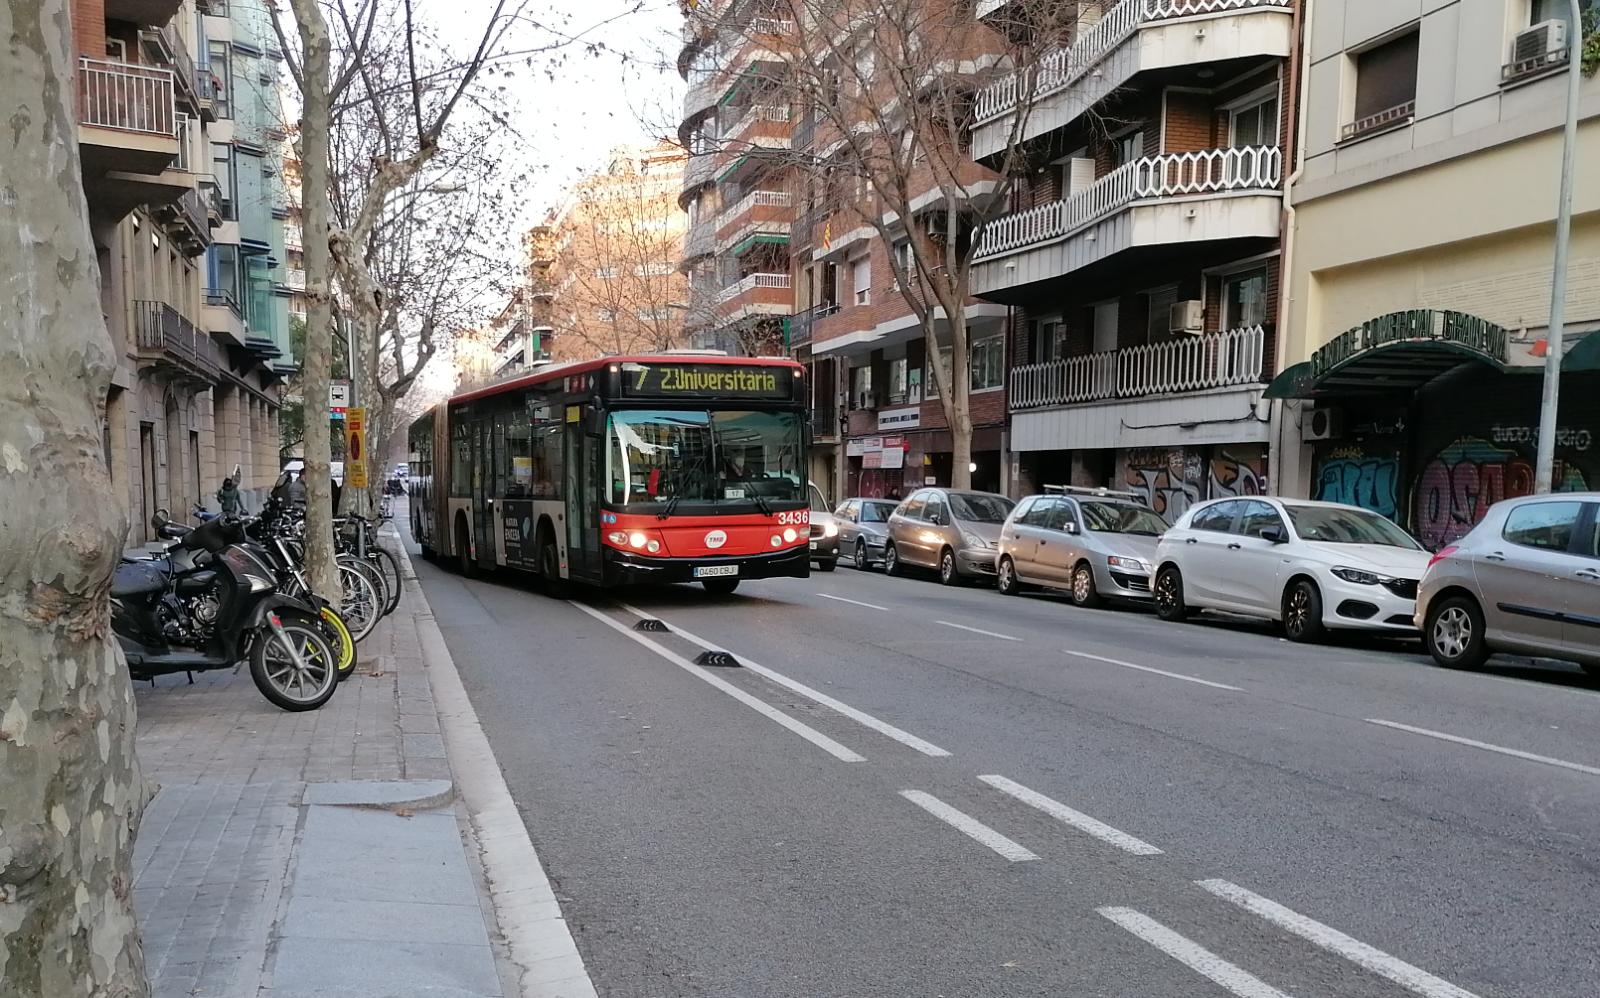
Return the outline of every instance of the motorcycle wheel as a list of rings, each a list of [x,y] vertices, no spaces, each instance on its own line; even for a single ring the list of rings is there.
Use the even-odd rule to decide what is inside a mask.
[[[353,674],[356,664],[355,644],[350,632],[342,617],[332,607],[324,606],[321,611],[322,630],[337,657],[337,676],[341,682]]]
[[[291,655],[276,631],[270,625],[261,627],[252,643],[250,658],[251,676],[258,689],[267,700],[283,710],[297,712],[319,708],[332,696],[338,685],[337,655],[325,637],[320,619],[302,611],[284,610],[278,612],[283,639],[287,639],[296,654]]]

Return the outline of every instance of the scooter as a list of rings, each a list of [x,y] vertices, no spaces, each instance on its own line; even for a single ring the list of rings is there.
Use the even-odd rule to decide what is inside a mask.
[[[165,550],[149,558],[125,555],[112,578],[112,624],[134,679],[227,669],[248,658],[253,681],[266,699],[284,710],[297,711],[319,708],[337,690],[337,655],[322,631],[317,608],[279,592],[273,567],[247,546],[241,521],[223,516],[193,528],[171,522],[163,509],[151,519]]]

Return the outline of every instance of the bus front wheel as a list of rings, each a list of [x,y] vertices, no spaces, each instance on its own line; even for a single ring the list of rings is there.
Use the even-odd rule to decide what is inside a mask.
[[[735,592],[739,585],[740,580],[736,578],[712,578],[703,580],[702,584],[708,593],[721,596],[730,595]]]

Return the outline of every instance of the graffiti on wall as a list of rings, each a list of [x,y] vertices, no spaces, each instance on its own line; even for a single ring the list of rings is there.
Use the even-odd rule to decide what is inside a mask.
[[[1333,449],[1321,461],[1316,480],[1315,499],[1363,507],[1398,521],[1400,464],[1396,453],[1370,453],[1362,446],[1347,446]]]
[[[1458,540],[1480,522],[1493,504],[1507,498],[1532,495],[1535,475],[1534,461],[1515,450],[1474,435],[1459,438],[1425,464],[1416,481],[1412,512],[1413,530],[1423,544],[1433,550]],[[1576,491],[1588,488],[1586,472],[1575,463],[1557,459],[1554,469],[1555,491]],[[1498,425],[1491,435],[1496,439],[1507,438]],[[1513,433],[1510,440],[1519,442]]]
[[[1266,490],[1264,457],[1259,446],[1235,449],[1211,448],[1209,455],[1204,450],[1179,448],[1147,448],[1126,451],[1123,464],[1123,481],[1126,488],[1142,497],[1150,509],[1171,523],[1196,503],[1212,498],[1264,494]]]

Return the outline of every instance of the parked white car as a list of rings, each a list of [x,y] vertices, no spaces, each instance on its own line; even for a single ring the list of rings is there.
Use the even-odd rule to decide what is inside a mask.
[[[1265,497],[1214,500],[1191,508],[1161,539],[1157,547],[1154,601],[1160,618],[1180,621],[1193,609],[1220,610],[1281,621],[1288,639],[1301,642],[1317,641],[1331,628],[1415,634],[1414,613],[1418,585],[1431,556],[1399,526],[1381,515],[1355,506]]]

